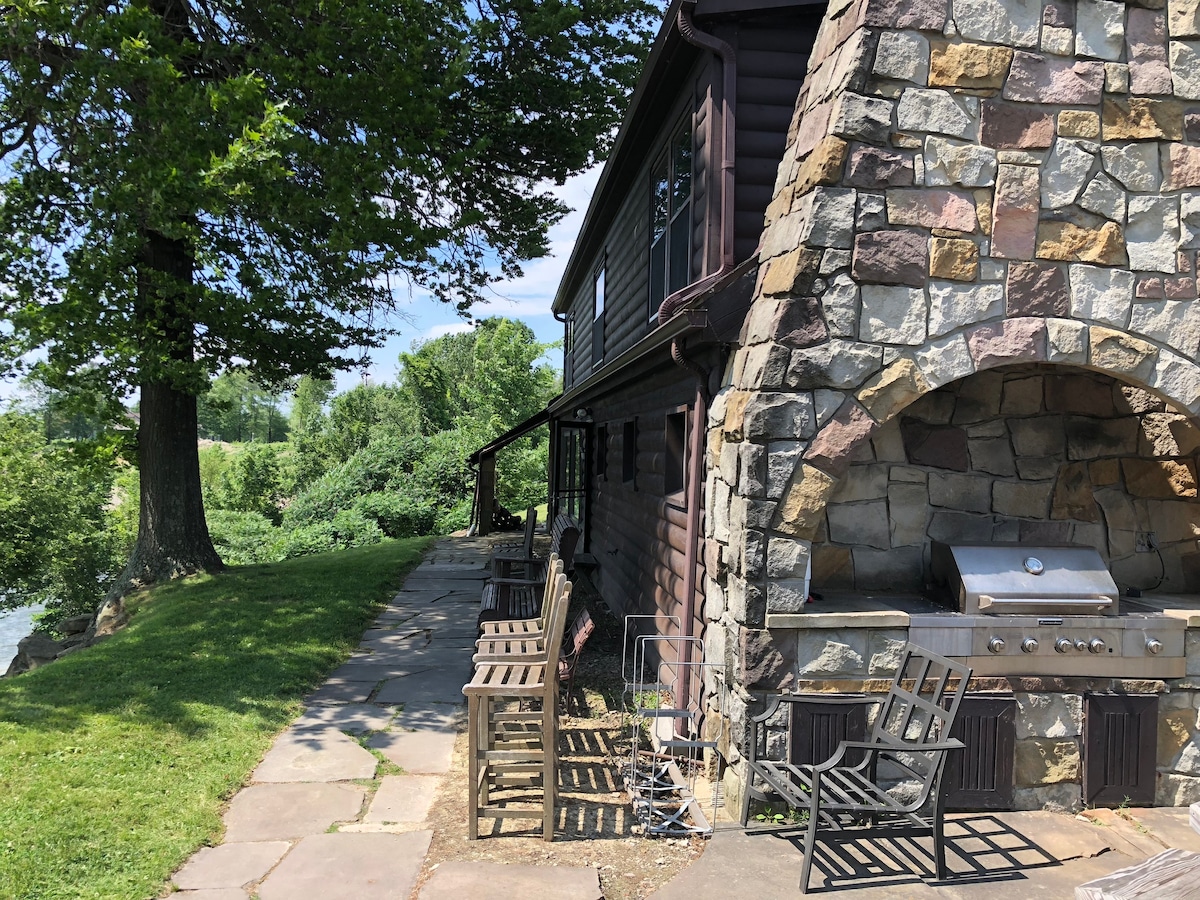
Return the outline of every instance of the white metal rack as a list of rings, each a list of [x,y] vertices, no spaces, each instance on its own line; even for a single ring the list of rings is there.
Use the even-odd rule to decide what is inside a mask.
[[[634,810],[646,834],[663,835],[711,834],[715,813],[716,791],[709,817],[695,797],[696,778],[703,765],[703,753],[718,746],[716,741],[702,739],[703,698],[708,700],[707,714],[720,716],[723,710],[722,679],[704,659],[703,639],[679,634],[679,618],[674,616],[629,615],[625,619],[625,640],[622,660],[623,706],[630,719],[630,757],[623,776]],[[675,634],[639,633],[644,619],[654,628],[663,623],[673,626]],[[704,685],[718,685],[717,696],[702,698],[701,693]],[[644,730],[649,732],[650,750],[641,747]]]

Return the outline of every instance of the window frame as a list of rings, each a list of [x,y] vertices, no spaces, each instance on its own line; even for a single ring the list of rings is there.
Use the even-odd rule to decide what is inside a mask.
[[[664,146],[654,159],[649,176],[649,196],[648,317],[652,321],[657,317],[658,309],[667,297],[692,283],[692,212],[695,182],[695,140],[692,115],[683,116],[670,131]],[[687,155],[687,197],[681,202],[677,196],[678,161],[676,150],[686,145]],[[682,277],[672,263],[677,241],[682,241],[684,265]],[[665,221],[659,219],[660,193],[664,195],[666,207]],[[661,250],[660,271],[656,274],[656,255]]]
[[[593,269],[592,284],[592,368],[596,368],[604,362],[605,354],[605,335],[606,283],[606,252],[601,257],[599,264]]]
[[[689,441],[692,424],[691,407],[686,404],[664,411],[664,470],[663,474],[664,496],[668,503],[680,509],[687,509],[687,488],[689,473]],[[678,445],[673,447],[672,434],[677,435]],[[673,473],[673,468],[677,469],[677,473]]]

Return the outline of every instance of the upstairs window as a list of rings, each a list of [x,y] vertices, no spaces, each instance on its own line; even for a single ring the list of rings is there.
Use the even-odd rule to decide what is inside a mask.
[[[689,122],[685,122],[673,135],[666,150],[653,167],[651,174],[651,206],[649,296],[649,317],[654,318],[664,298],[690,284],[690,210],[692,191],[692,142]]]
[[[596,367],[602,363],[604,356],[604,320],[605,298],[605,263],[602,262],[594,274],[592,344],[592,366]]]

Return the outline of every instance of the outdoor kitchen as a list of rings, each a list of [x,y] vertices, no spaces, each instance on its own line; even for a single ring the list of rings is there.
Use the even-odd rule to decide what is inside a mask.
[[[1171,3],[1166,11],[1111,3],[959,4],[864,2],[830,6],[799,101],[762,241],[756,295],[709,420],[706,495],[706,657],[726,660],[727,713],[706,726],[720,738],[727,798],[762,797],[747,758],[809,730],[827,742],[859,733],[893,672],[906,640],[969,665],[973,674],[956,729],[967,746],[952,779],[951,808],[1027,809],[1132,804],[1184,805],[1200,800],[1200,500],[1197,489],[1200,400],[1200,310],[1196,298],[1196,249],[1200,244],[1200,94],[1188,56],[1200,38],[1197,4]]]

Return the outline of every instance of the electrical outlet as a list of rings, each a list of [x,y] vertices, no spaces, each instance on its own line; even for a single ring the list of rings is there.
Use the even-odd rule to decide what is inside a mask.
[[[1146,531],[1148,532],[1136,532],[1135,537],[1135,552],[1142,553],[1146,553],[1151,552],[1157,548],[1157,538],[1154,532]]]

